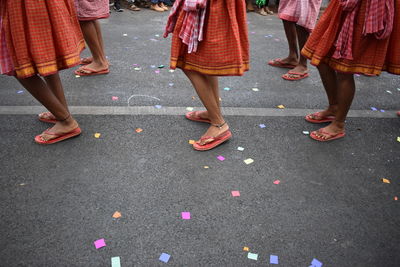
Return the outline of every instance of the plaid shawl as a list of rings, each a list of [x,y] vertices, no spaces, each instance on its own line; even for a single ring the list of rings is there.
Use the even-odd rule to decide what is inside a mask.
[[[363,34],[365,36],[372,33],[377,39],[384,39],[390,36],[393,29],[394,13],[394,0],[367,0],[367,7],[364,25]],[[337,59],[344,58],[344,59],[353,60],[352,52],[352,48],[354,25],[355,18],[360,7],[361,0],[339,0],[345,14],[345,17],[342,29],[335,44],[336,49],[332,57]]]
[[[184,24],[185,25],[182,29],[179,34],[179,38],[181,38],[183,43],[187,45],[189,54],[197,51],[198,43],[203,40],[203,31],[206,12],[207,4],[207,0],[176,0],[169,16],[164,34],[165,39],[168,35],[168,34],[173,32],[175,28],[176,22],[178,18],[179,13],[182,8],[185,13]]]

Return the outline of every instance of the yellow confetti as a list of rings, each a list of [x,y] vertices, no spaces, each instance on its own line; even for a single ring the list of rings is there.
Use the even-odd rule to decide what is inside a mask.
[[[82,76],[78,75],[75,75],[76,78],[80,78]]]
[[[100,133],[96,133],[95,132],[94,137],[98,139],[99,137],[100,139],[101,134]]]
[[[284,105],[278,105],[277,108],[282,109],[286,108],[285,107]]]
[[[138,128],[135,130],[137,133],[141,133],[143,130],[144,129]]]
[[[204,166],[205,169],[209,169],[211,167],[207,166]]]
[[[397,141],[400,142],[400,137],[397,137]]]
[[[248,165],[254,162],[254,160],[250,158],[243,161]]]
[[[197,141],[194,140],[189,140],[188,143],[192,145]]]
[[[120,212],[116,211],[113,215],[112,217],[117,219],[118,218],[122,217],[122,214]]]
[[[385,183],[390,184],[390,180],[386,179],[387,178],[382,178],[382,182]]]
[[[243,251],[249,251],[249,247],[245,247],[244,246]]]

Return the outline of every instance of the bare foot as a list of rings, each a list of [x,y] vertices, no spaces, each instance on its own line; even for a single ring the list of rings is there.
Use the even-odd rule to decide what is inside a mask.
[[[328,108],[322,111],[317,112],[309,115],[310,118],[314,120],[320,120],[327,117],[334,116],[335,116],[338,108],[337,105],[330,105]]]
[[[285,57],[287,58],[280,59],[280,62],[284,64],[287,64],[297,66],[299,63],[299,61],[297,57]]]
[[[338,134],[346,132],[344,127],[345,123],[343,122],[333,121],[331,124],[326,127],[320,129],[315,132],[315,135],[320,138],[325,140],[334,136]]]
[[[210,126],[206,132],[198,142],[200,145],[204,145],[210,142],[211,140],[204,139],[202,138],[209,137],[216,137],[229,130],[229,126],[226,122],[222,127],[217,127],[213,125]]]
[[[107,61],[103,62],[99,61],[93,61],[92,63],[85,65],[81,67],[77,70],[77,72],[82,73],[90,73],[93,71],[89,71],[89,69],[95,71],[95,72],[102,71],[103,71],[109,68],[109,63],[108,65]]]
[[[51,133],[60,135],[61,134],[65,134],[70,132],[77,128],[79,126],[76,120],[71,117],[70,118],[64,121],[60,121],[58,122],[52,127],[48,130]],[[48,141],[57,138],[57,136],[44,133],[43,132],[40,136],[43,141]]]
[[[206,120],[210,119],[208,117],[208,111],[197,111],[190,114],[192,115],[190,116],[195,117],[200,117],[202,119],[208,119]]]
[[[56,120],[56,117],[50,112],[44,112],[39,114],[38,115],[39,119],[54,120]]]

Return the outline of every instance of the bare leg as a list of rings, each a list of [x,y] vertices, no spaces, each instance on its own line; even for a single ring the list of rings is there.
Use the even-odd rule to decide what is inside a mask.
[[[78,123],[71,117],[69,112],[62,102],[60,102],[56,96],[46,83],[38,76],[34,76],[24,79],[17,79],[23,85],[26,90],[30,92],[32,96],[45,106],[56,118],[63,121],[58,122],[52,127],[50,131],[58,134],[67,133],[78,127]],[[53,136],[42,134],[42,139],[49,140],[55,137]],[[57,80],[57,77],[48,77],[47,79],[53,80],[51,79]],[[58,76],[58,74],[54,74],[53,76]]]
[[[187,71],[185,70],[184,72],[189,79],[193,85],[200,99],[207,110],[207,114],[212,124],[220,125],[225,122],[220,110],[219,95],[217,100],[216,95],[213,88],[212,83],[214,86],[218,86],[217,77],[212,77],[198,73],[199,72]],[[229,129],[229,127],[226,123],[223,127],[219,128],[211,125],[203,136],[209,136],[214,137],[219,135]]]
[[[81,27],[85,40],[88,45],[93,57],[93,62],[85,66],[83,66],[97,71],[102,70],[108,68],[108,63],[105,56],[103,45],[103,39],[100,40],[101,36],[101,32],[100,27],[97,21],[81,21],[80,23]],[[80,67],[79,71],[83,72],[87,72]]]
[[[296,67],[290,71],[289,70],[288,75],[293,77],[294,78],[298,76],[299,75],[290,75],[290,73],[298,73],[303,74],[308,72],[307,62],[307,58],[300,54],[300,58],[298,63]],[[301,51],[307,41],[307,40],[309,36],[309,32],[303,27],[296,25],[296,29],[299,47],[299,51]]]
[[[206,75],[208,76],[205,76],[210,86],[211,86],[212,92],[214,94],[214,98],[217,103],[218,103],[218,107],[220,108],[220,102],[221,104],[220,97],[219,86],[218,81],[218,77],[216,76],[212,76]],[[197,112],[196,115],[204,119],[209,119],[208,113],[207,111],[203,111],[201,112]]]
[[[339,133],[344,132],[345,120],[353,100],[355,92],[355,86],[353,74],[337,73],[337,96],[338,104],[336,114],[336,119],[329,125],[322,129],[326,132],[331,133]],[[326,136],[322,133],[317,133],[317,135],[321,137],[326,138]]]
[[[246,6],[247,12],[250,12],[255,11],[254,6],[253,8],[252,0],[246,0]]]
[[[289,54],[287,58],[282,59],[282,62],[290,64],[297,65],[299,60],[298,39],[296,28],[296,24],[293,22],[282,20],[283,22],[286,37],[288,42],[289,50]]]
[[[320,113],[323,116],[327,116],[336,115],[336,112],[338,108],[338,95],[337,97],[338,84],[336,71],[334,70],[326,64],[325,63],[321,63],[318,67],[318,71],[319,71],[322,82],[328,98],[329,104],[328,108]]]

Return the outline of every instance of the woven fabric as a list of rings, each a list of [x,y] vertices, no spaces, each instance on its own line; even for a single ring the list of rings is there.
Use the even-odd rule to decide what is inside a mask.
[[[176,10],[177,18],[173,33],[171,52],[171,69],[178,68],[195,71],[207,75],[226,76],[241,75],[249,69],[249,46],[245,2],[244,0],[208,0],[203,30],[204,34],[203,41],[199,42],[197,51],[192,53],[188,53],[188,45],[185,44],[180,37],[181,30],[186,27],[185,22],[186,12],[182,7]]]
[[[5,36],[5,32],[3,26],[3,18],[4,14],[0,14],[0,74],[13,75],[15,74],[14,69],[14,65],[13,65],[11,56],[8,50]],[[0,2],[0,9],[1,11],[5,11],[5,2]]]
[[[58,72],[59,70],[75,66],[80,63],[80,53],[84,47],[84,41],[76,15],[73,0],[38,0],[34,1],[16,0],[7,2],[3,24],[6,37],[7,45],[8,50],[12,58],[17,77],[24,78],[38,74],[45,76]]]
[[[303,27],[310,32],[314,29],[319,13],[322,2],[322,0],[300,0],[302,1],[294,0],[281,0],[279,4],[278,16],[282,19],[293,22]]]
[[[78,19],[81,21],[85,21],[92,20],[108,18],[110,14],[109,13],[109,0],[75,0],[75,4],[77,12]]]
[[[318,66],[322,61],[334,69],[341,72],[350,73],[359,73],[379,75],[383,71],[387,71],[394,74],[400,74],[400,37],[398,33],[400,32],[400,0],[394,0],[394,6],[393,29],[390,35],[385,39],[377,39],[373,34],[363,35],[368,5],[368,0],[361,0],[358,11],[355,15],[352,31],[354,32],[351,39],[352,47],[352,59],[341,58],[337,59],[333,57],[336,48],[335,45],[340,33],[343,29],[346,18],[346,14],[339,0],[332,0],[307,42],[302,51],[302,54],[311,60],[311,64]]]

